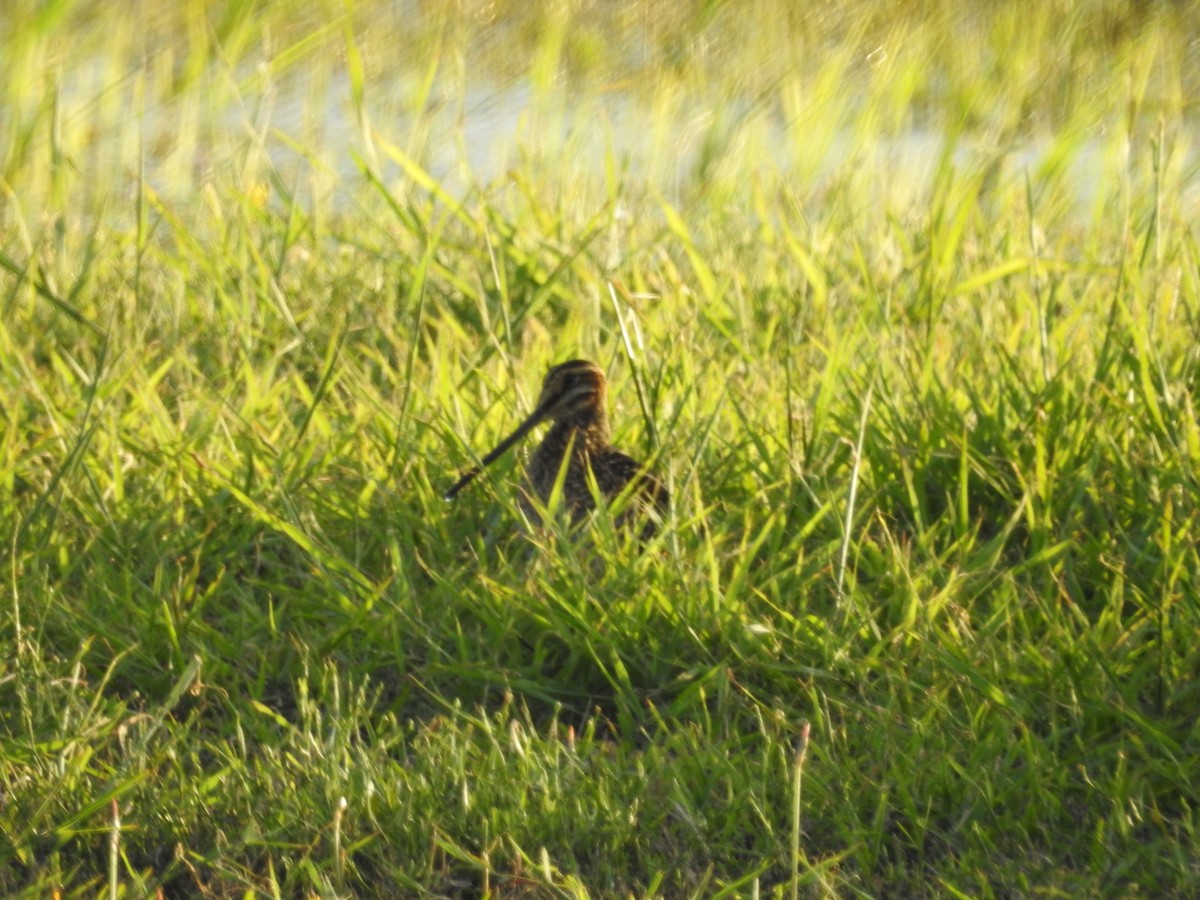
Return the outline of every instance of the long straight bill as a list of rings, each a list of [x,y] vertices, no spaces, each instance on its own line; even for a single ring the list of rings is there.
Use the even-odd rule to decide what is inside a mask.
[[[476,477],[489,465],[497,459],[513,445],[520,440],[535,426],[541,421],[543,414],[542,409],[537,409],[513,432],[481,459],[481,465],[470,468],[443,496],[444,501],[451,501]]]

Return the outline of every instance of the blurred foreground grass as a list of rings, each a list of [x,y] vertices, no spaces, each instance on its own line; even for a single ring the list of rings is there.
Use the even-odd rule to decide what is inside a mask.
[[[10,896],[181,895],[688,896],[1153,895],[1190,891],[1198,854],[1197,314],[1196,16],[1192,4],[846,5],[836,12],[797,13],[791,4],[407,4],[186,3],[169,12],[66,1],[5,6],[0,78],[0,515],[5,602],[0,613],[0,891]],[[439,497],[457,473],[528,410],[547,365],[582,354],[610,371],[618,443],[658,462],[677,501],[669,527],[642,553],[606,538],[523,537],[515,504],[518,456],[448,507]]]

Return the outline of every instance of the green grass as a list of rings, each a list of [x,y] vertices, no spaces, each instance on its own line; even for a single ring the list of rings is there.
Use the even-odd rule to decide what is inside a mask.
[[[401,20],[387,4],[193,3],[139,17],[99,3],[10,3],[0,15],[0,761],[0,892],[7,896],[592,896],[1160,896],[1193,892],[1200,855],[1200,549],[1198,377],[1200,354],[1195,9],[1191,4],[872,5],[801,14],[790,4],[461,4]],[[617,444],[655,463],[675,498],[669,523],[644,549],[621,542],[601,520],[583,536],[524,533],[516,501],[520,453],[447,505],[440,494],[529,409],[547,366],[580,355],[609,371]],[[494,112],[516,89],[524,99],[519,121]]]

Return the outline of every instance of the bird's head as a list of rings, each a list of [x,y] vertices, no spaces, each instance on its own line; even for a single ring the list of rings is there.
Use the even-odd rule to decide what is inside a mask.
[[[603,410],[606,390],[606,380],[602,370],[594,363],[584,360],[573,360],[553,367],[545,376],[538,401],[531,417],[538,421],[552,420],[559,421],[578,417],[583,413]]]
[[[591,431],[597,427],[603,435],[607,430],[604,414],[606,384],[603,372],[596,364],[583,360],[573,360],[553,367],[544,378],[540,395],[534,410],[513,432],[482,458],[479,465],[469,470],[444,495],[447,500],[452,499],[486,467],[527,434],[533,428],[543,421],[570,422],[581,425]]]

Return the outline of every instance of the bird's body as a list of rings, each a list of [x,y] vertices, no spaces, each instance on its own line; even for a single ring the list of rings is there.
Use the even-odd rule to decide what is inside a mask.
[[[610,445],[610,431],[605,407],[606,383],[602,369],[589,361],[575,360],[553,367],[545,377],[536,408],[524,422],[481,461],[485,467],[542,421],[552,421],[551,427],[531,457],[526,474],[527,488],[522,505],[532,522],[540,521],[539,509],[548,506],[561,473],[561,499],[573,522],[581,521],[596,505],[589,474],[600,496],[610,501],[632,485],[630,504],[618,517],[618,524],[627,524],[635,516],[645,520],[640,533],[644,539],[653,534],[656,523],[666,512],[670,496],[664,486],[638,462]],[[481,471],[481,467],[470,470],[445,495],[451,499]]]

